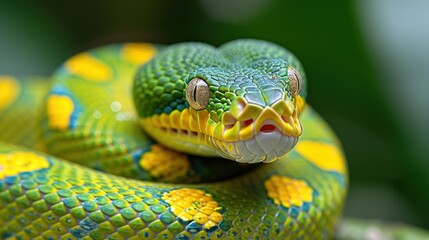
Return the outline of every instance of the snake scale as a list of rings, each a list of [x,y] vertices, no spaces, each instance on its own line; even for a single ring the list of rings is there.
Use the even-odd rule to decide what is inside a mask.
[[[348,184],[346,165],[339,140],[318,114],[306,103],[306,77],[298,58],[282,47],[265,41],[248,39],[229,42],[217,48],[203,43],[182,43],[165,46],[142,43],[113,44],[96,48],[73,56],[57,69],[49,79],[0,76],[0,141],[5,142],[0,144],[0,237],[7,239],[330,239],[340,215]]]

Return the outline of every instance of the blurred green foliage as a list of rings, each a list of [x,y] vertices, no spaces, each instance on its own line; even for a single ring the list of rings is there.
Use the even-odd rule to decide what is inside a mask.
[[[184,41],[201,41],[216,45],[238,38],[256,38],[271,41],[284,46],[296,54],[302,61],[309,79],[308,102],[323,115],[337,133],[343,144],[350,168],[350,194],[344,215],[407,222],[429,228],[429,222],[425,219],[429,212],[429,192],[424,188],[429,182],[424,171],[415,164],[409,144],[392,113],[393,106],[386,99],[372,60],[362,39],[353,1],[335,0],[328,1],[288,0],[217,1],[213,0],[171,1],[164,0],[156,1],[61,1],[44,0],[27,4],[5,1],[0,3],[0,72],[14,75],[33,74],[49,74],[66,58],[79,51],[106,43],[128,41],[146,41],[167,44]]]

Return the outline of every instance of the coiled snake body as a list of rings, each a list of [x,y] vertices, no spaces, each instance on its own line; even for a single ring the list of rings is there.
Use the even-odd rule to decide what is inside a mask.
[[[0,78],[0,140],[8,143],[0,143],[0,233],[3,238],[30,239],[329,239],[340,214],[347,187],[347,172],[339,141],[319,116],[304,102],[306,82],[303,70],[299,62],[290,52],[275,44],[256,40],[237,40],[225,44],[218,48],[199,43],[183,43],[165,47],[142,43],[116,44],[97,48],[74,56],[64,63],[52,76],[52,82],[35,79],[19,79],[5,76]],[[11,144],[25,145],[35,150]]]

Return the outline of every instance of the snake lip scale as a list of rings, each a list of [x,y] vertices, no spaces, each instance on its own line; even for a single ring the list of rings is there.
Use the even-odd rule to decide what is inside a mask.
[[[287,153],[295,146],[298,141],[298,137],[288,136],[283,134],[277,130],[267,132],[260,132],[256,134],[253,138],[248,139],[244,141],[240,141],[233,143],[234,149],[237,155],[234,155],[234,152],[230,150],[227,155],[225,152],[218,151],[219,156],[224,156],[225,158],[230,155],[239,163],[247,163],[251,164],[263,162],[264,163],[269,163],[275,161],[279,158],[284,156]],[[212,143],[219,148],[222,149],[223,146],[217,141],[213,139]]]

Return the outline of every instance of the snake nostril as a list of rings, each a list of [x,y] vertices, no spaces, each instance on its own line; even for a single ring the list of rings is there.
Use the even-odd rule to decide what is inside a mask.
[[[272,131],[276,130],[276,126],[272,124],[266,124],[262,126],[260,130],[262,132],[266,132],[264,133],[270,132],[274,132]]]

